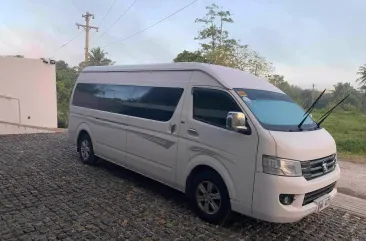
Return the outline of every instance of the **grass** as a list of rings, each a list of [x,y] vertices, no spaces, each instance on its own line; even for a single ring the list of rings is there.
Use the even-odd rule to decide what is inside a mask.
[[[362,113],[342,111],[335,111],[321,124],[334,138],[336,142],[337,146],[337,151],[341,154],[339,155],[347,159],[353,159],[358,162],[363,161],[361,162],[366,162],[366,115]],[[317,110],[313,112],[313,116],[316,121],[326,112]]]

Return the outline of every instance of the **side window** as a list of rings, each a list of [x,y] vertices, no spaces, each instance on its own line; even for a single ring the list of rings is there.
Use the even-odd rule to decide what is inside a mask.
[[[103,91],[98,95],[99,99],[99,110],[115,113],[120,114],[126,114],[128,108],[125,104],[128,102],[131,97],[134,86],[115,85],[111,85],[107,84],[103,86]]]
[[[73,98],[72,103],[74,106],[78,106],[93,109],[98,109],[99,107],[99,101],[97,95],[99,95],[102,91],[102,86],[97,84],[78,83],[75,89]]]
[[[75,106],[104,111],[114,113],[128,115],[136,117],[161,121],[169,121],[172,117],[178,104],[183,92],[184,88],[159,87],[137,86],[102,84],[77,83],[72,103]]]
[[[182,88],[153,87],[141,86],[134,86],[133,93],[129,99],[128,103],[126,105],[128,106],[127,115],[148,119],[160,121],[169,121],[172,117],[181,97],[183,90]]]
[[[200,121],[213,125],[224,128],[226,128],[226,117],[229,111],[236,111],[241,112],[241,110],[237,104],[230,95],[222,91],[210,89],[194,88],[193,91],[193,118]]]

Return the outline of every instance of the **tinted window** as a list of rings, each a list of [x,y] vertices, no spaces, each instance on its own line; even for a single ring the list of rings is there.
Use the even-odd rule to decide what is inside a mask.
[[[102,85],[94,84],[88,84],[80,83],[78,84],[77,84],[73,98],[73,105],[88,108],[94,109],[98,109],[99,107],[99,102],[97,96],[101,94],[102,92]]]
[[[121,114],[126,114],[127,112],[128,107],[126,107],[126,103],[130,100],[132,94],[133,88],[133,86],[111,85],[103,85],[102,92],[99,94],[97,96],[99,100],[99,105],[98,110]]]
[[[166,121],[170,120],[180,99],[183,92],[182,88],[135,86],[100,84],[89,84],[79,83],[76,87],[73,99],[73,105],[83,107],[121,114],[160,121]]]
[[[183,91],[183,89],[177,88],[153,87],[135,86],[130,100],[128,104],[129,109],[127,114],[133,116],[143,118],[156,120],[163,121],[167,121],[171,118],[180,99]]]
[[[241,110],[231,96],[226,93],[222,91],[214,90],[207,89],[195,88],[193,94],[193,118],[213,125],[221,127],[226,128],[226,120],[227,114],[231,111],[236,111],[241,112]]]

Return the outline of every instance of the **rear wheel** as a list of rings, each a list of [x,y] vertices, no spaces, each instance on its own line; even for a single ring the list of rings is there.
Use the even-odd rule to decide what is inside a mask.
[[[97,158],[94,153],[91,139],[89,135],[88,134],[84,134],[80,137],[79,141],[78,146],[79,144],[79,153],[80,159],[83,163],[88,164],[95,164],[97,160]]]
[[[226,186],[220,175],[215,172],[210,170],[207,170],[203,172],[196,175],[193,179],[190,188],[189,193],[191,205],[196,214],[202,219],[208,222],[216,224],[224,223],[229,216],[231,212],[231,208],[230,199]]]

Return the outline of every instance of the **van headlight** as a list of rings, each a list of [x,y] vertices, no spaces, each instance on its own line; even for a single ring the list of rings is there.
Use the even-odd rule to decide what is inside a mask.
[[[300,161],[297,161],[291,160],[275,157],[263,155],[262,163],[263,167],[263,172],[269,174],[283,176],[290,176],[295,177],[302,176],[302,172],[301,165]]]

